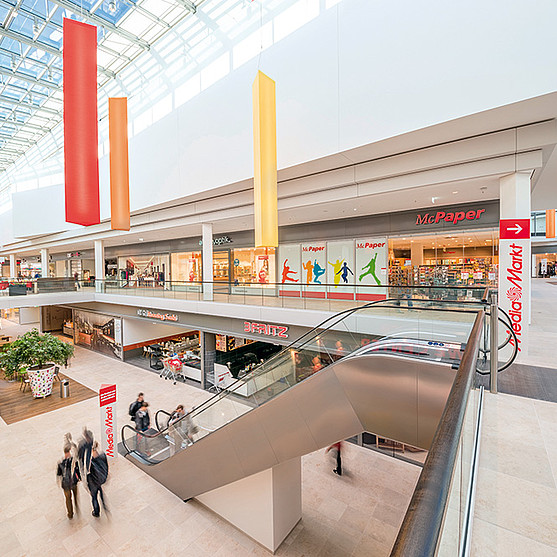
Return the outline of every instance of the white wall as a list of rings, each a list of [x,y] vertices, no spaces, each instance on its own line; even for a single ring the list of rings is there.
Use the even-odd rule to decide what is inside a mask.
[[[123,345],[125,346],[159,338],[180,334],[187,332],[189,329],[180,326],[167,324],[157,323],[146,320],[135,319],[131,318],[123,318]]]
[[[253,176],[251,87],[258,67],[277,81],[277,124],[279,168],[284,168],[416,129],[557,90],[557,73],[546,70],[557,65],[557,42],[553,24],[557,17],[557,1],[541,0],[531,3],[514,0],[471,0],[465,4],[434,0],[424,3],[407,0],[388,2],[377,0],[343,0],[333,8],[319,10],[320,0],[301,0],[297,4],[318,15],[301,27],[230,73],[130,139],[130,199],[132,211]],[[102,218],[109,218],[109,189],[108,160],[106,154],[100,161]],[[287,11],[272,23],[276,41],[289,20]],[[130,114],[145,100],[138,95],[130,99]],[[169,87],[173,105],[177,105],[177,85]],[[105,127],[101,126],[101,144],[106,144]],[[233,45],[229,53],[234,65]]]
[[[40,307],[22,307],[19,311],[19,325],[30,324],[38,324],[40,320]]]

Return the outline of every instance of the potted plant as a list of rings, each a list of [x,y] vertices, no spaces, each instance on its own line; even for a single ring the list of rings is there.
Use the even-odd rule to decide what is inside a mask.
[[[65,365],[74,352],[74,346],[64,342],[55,336],[48,333],[42,334],[36,329],[32,329],[13,342],[0,356],[0,362],[7,377],[19,374],[22,368],[33,373],[33,377],[44,380],[40,388],[33,388],[33,380],[31,387],[35,397],[46,396],[51,393],[55,365]]]

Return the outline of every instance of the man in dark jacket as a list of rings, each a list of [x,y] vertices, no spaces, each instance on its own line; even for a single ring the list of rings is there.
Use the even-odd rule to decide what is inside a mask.
[[[81,470],[81,474],[83,478],[86,478],[89,473],[92,454],[93,441],[94,441],[93,433],[85,427],[83,429],[83,436],[78,445],[78,459]]]
[[[142,392],[141,391],[138,395],[137,400],[131,403],[129,408],[129,412],[130,418],[133,422],[135,420],[135,416],[138,411],[141,407],[141,403],[142,404],[144,400],[144,396]]]
[[[61,482],[61,486],[64,492],[68,519],[72,519],[73,515],[72,492],[76,511],[78,510],[77,485],[81,478],[78,466],[71,455],[71,446],[67,445],[64,448],[64,459],[57,464],[57,476]]]
[[[92,448],[92,454],[90,472],[87,476],[87,485],[91,495],[93,508],[92,515],[98,518],[100,515],[100,508],[98,498],[99,494],[104,511],[107,511],[104,499],[104,496],[102,486],[106,481],[108,474],[108,463],[106,455],[102,452],[99,452],[99,446],[97,441],[95,441]]]
[[[135,417],[136,429],[139,431],[144,432],[148,430],[150,426],[150,417],[148,411],[148,403],[144,401],[141,404],[140,409],[136,412]]]

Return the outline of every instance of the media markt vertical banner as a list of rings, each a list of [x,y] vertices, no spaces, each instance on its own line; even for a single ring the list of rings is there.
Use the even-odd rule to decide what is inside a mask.
[[[357,286],[356,299],[364,301],[373,301],[386,299],[387,289],[380,287],[388,284],[387,262],[388,258],[388,246],[386,237],[355,239],[356,249],[355,281]]]
[[[528,339],[527,335],[530,312],[530,263],[531,259],[530,228],[530,219],[501,219],[500,224],[499,265],[499,294],[498,301],[499,305],[509,316],[518,341],[518,358],[526,353]]]
[[[104,384],[100,386],[99,395],[99,400],[101,420],[101,445],[103,450],[108,458],[113,459],[117,458],[117,437],[116,410],[117,392],[116,385],[108,385]]]

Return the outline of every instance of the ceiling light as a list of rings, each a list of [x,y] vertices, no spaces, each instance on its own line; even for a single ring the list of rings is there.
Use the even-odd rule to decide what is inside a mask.
[[[108,5],[109,12],[113,14],[116,12],[118,7],[117,4],[116,0],[110,0],[109,4]]]
[[[451,193],[455,194],[458,194],[458,191],[454,191]]]
[[[142,242],[144,241],[144,238],[139,238],[139,241]]]

